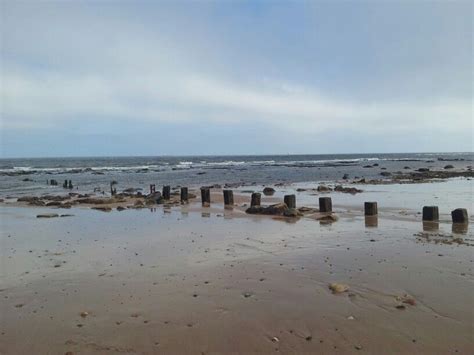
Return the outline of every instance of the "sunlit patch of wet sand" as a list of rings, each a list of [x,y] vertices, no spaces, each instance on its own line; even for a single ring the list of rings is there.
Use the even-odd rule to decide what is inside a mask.
[[[73,217],[42,220],[35,218],[38,211],[52,211],[45,209],[2,207],[2,239],[0,352],[8,354],[29,353],[191,353],[266,352],[297,353],[362,352],[378,354],[388,352],[417,353],[471,353],[473,349],[473,296],[472,247],[468,245],[435,243],[420,237],[420,233],[431,233],[439,238],[460,238],[472,243],[474,238],[471,229],[453,234],[450,224],[443,221],[432,231],[414,218],[398,218],[396,211],[385,211],[375,225],[366,222],[358,211],[339,213],[341,218],[335,223],[325,225],[307,217],[291,224],[268,217],[245,216],[240,208],[225,210],[217,203],[208,209],[195,204],[184,206],[105,213],[82,209],[71,209]],[[327,286],[334,282],[347,284],[349,291],[334,295]]]

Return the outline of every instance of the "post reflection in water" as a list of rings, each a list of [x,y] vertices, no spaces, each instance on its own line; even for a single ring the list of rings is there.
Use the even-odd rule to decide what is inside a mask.
[[[462,234],[466,234],[468,231],[468,223],[453,223],[452,226],[452,233]]]
[[[365,216],[365,227],[369,228],[378,227],[378,216],[376,215],[372,216]]]
[[[422,223],[424,232],[431,232],[438,231],[439,229],[439,222],[435,221],[423,221]]]

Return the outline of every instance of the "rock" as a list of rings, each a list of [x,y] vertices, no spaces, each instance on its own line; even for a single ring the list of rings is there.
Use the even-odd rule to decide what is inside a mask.
[[[40,197],[34,196],[23,196],[25,197],[21,197],[16,200],[19,202],[29,202],[29,203],[41,200],[38,198]]]
[[[298,209],[292,208],[291,209],[285,210],[283,213],[284,216],[287,217],[291,217],[296,218],[301,216],[304,215],[297,210]]]
[[[118,206],[116,209],[117,211],[121,211],[126,210],[126,208],[122,206]]]
[[[337,185],[334,189],[334,191],[346,193],[356,194],[357,193],[363,192],[363,191],[354,187],[344,187],[341,185]]]
[[[322,222],[330,223],[335,222],[339,219],[338,218],[337,216],[332,214],[327,214],[329,215],[317,216],[316,219]]]
[[[367,165],[363,166],[363,168],[372,168],[374,167],[370,165]]]
[[[269,195],[273,195],[275,193],[275,189],[274,189],[270,187],[265,187],[263,190],[264,195],[268,196]]]
[[[57,201],[52,201],[47,203],[46,202],[46,206],[60,206],[62,205],[61,202]]]
[[[309,214],[318,212],[318,210],[314,208],[306,207],[302,207],[298,208],[299,213],[304,215],[305,214]]]
[[[382,172],[379,174],[382,176],[391,176],[391,173],[389,172],[384,172],[386,171]]]
[[[325,192],[332,191],[332,189],[331,188],[324,185],[320,185],[317,187],[317,191],[320,192]]]
[[[431,170],[428,168],[420,168],[416,170],[419,172],[428,172]]]
[[[287,205],[283,203],[278,203],[280,204],[276,204],[268,206],[253,206],[247,209],[245,213],[252,214],[273,215],[284,215],[285,211],[289,210]]]
[[[144,206],[144,205],[143,201],[139,200],[137,200],[134,204],[134,208],[143,208]]]
[[[329,286],[329,288],[332,292],[333,294],[337,294],[346,292],[349,290],[349,286],[344,284],[336,283],[331,283]]]
[[[59,217],[59,215],[54,213],[47,213],[43,214],[39,214],[35,217],[40,218],[52,218]]]
[[[452,169],[455,167],[452,165],[448,165],[444,166],[444,169]]]
[[[108,212],[112,211],[112,208],[107,206],[95,206],[90,208],[92,209],[104,212]]]
[[[347,173],[343,175],[342,179],[344,180],[348,180],[349,179],[349,175]]]
[[[116,202],[117,202],[117,200],[113,198],[80,198],[76,200],[77,203],[82,204],[110,204]]]

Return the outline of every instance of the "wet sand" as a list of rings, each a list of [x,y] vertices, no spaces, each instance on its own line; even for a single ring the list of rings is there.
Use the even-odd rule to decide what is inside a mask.
[[[422,225],[414,208],[405,210],[394,206],[382,207],[378,220],[365,220],[358,207],[336,207],[339,221],[324,225],[309,217],[298,220],[245,215],[241,207],[226,211],[216,199],[211,208],[202,208],[198,201],[189,205],[105,213],[83,208],[72,208],[66,211],[74,216],[49,219],[36,219],[38,213],[59,211],[49,208],[1,207],[1,296],[0,353],[5,354],[142,354],[283,353],[287,354],[342,353],[468,354],[473,352],[474,316],[473,254],[474,236],[471,229],[454,231],[445,214],[438,225]],[[334,295],[328,287],[331,282],[348,285],[349,291]],[[300,193],[297,201],[311,202],[314,195]],[[244,202],[236,194],[236,203]],[[280,198],[278,193],[268,201]]]

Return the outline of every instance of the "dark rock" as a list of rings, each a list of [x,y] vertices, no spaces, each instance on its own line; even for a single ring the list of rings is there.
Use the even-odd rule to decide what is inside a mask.
[[[328,192],[333,190],[331,188],[324,185],[320,185],[317,187],[317,191],[320,192]]]
[[[349,175],[347,173],[343,175],[342,179],[344,180],[348,180],[349,179]]]
[[[420,168],[416,170],[419,172],[427,172],[431,170],[428,168]]]
[[[92,209],[104,212],[108,212],[112,211],[112,208],[107,206],[95,206],[90,208]]]
[[[47,213],[43,214],[39,214],[35,217],[40,218],[52,218],[59,217],[59,215],[54,213]]]
[[[337,185],[334,189],[334,191],[346,193],[356,194],[357,193],[363,192],[363,191],[354,187],[344,187],[341,185]]]
[[[448,165],[444,166],[444,169],[452,169],[455,167],[452,165]]]
[[[33,196],[23,196],[25,197],[21,197],[16,200],[19,202],[31,202],[38,201],[39,199],[39,197]]]
[[[384,172],[386,171],[382,172],[379,174],[382,176],[391,176],[391,173],[389,172]]]
[[[161,193],[159,192],[155,192],[146,196],[145,200],[146,204],[158,204],[162,203],[163,199]]]
[[[285,211],[289,210],[287,205],[283,203],[278,203],[280,204],[276,204],[268,206],[253,206],[247,209],[245,213],[252,214],[274,215],[284,215]]]
[[[264,195],[269,196],[273,195],[275,193],[275,189],[274,189],[270,187],[265,187],[263,190]]]
[[[292,217],[294,218],[302,216],[304,214],[300,213],[297,209],[294,208],[290,208],[292,209],[285,210],[283,213],[284,216],[287,217]]]

